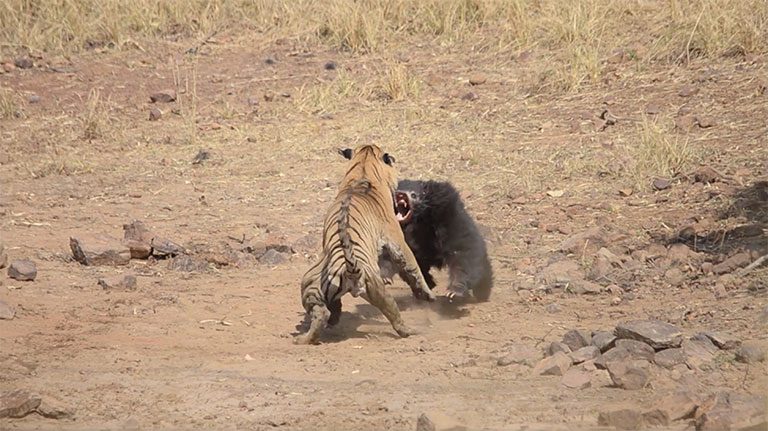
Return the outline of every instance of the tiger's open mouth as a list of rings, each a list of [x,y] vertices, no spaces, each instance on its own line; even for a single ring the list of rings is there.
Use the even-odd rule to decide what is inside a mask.
[[[397,220],[401,224],[405,224],[410,221],[412,216],[412,212],[409,198],[407,193],[401,192],[395,192],[395,212]]]

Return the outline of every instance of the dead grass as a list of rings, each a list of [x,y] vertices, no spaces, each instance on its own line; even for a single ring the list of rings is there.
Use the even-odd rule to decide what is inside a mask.
[[[631,140],[626,147],[629,163],[627,170],[629,177],[639,189],[647,188],[654,177],[662,177],[671,178],[688,171],[699,159],[699,155],[687,136],[680,136],[671,132],[669,128],[656,121],[646,118],[638,124],[635,138]]]
[[[101,98],[100,90],[94,89],[89,94],[85,104],[85,108],[80,119],[80,123],[82,130],[82,138],[89,141],[101,138],[106,131],[109,123],[109,116],[107,108]]]
[[[0,119],[7,119],[18,118],[23,115],[19,101],[19,96],[11,90],[3,88],[0,88]]]

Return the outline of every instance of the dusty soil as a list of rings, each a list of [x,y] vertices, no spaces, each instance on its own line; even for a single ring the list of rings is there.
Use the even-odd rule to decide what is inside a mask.
[[[681,375],[659,370],[648,387],[634,392],[597,384],[582,390],[564,389],[557,377],[535,376],[527,365],[497,366],[496,361],[512,342],[543,348],[571,328],[610,330],[624,320],[655,318],[673,323],[691,335],[703,330],[724,330],[744,340],[765,338],[766,268],[756,268],[743,276],[736,267],[714,275],[707,268],[741,252],[749,263],[767,252],[768,193],[760,181],[768,180],[766,58],[694,60],[688,66],[615,64],[601,83],[567,95],[534,93],[526,83],[527,61],[536,61],[536,53],[502,59],[490,53],[422,44],[397,56],[422,83],[420,93],[402,102],[322,93],[342,78],[364,83],[380,79],[385,63],[378,56],[355,56],[287,41],[270,43],[221,37],[189,56],[183,43],[162,42],[143,50],[91,52],[75,56],[35,59],[37,67],[0,74],[0,83],[24,96],[21,118],[0,120],[0,234],[11,260],[27,258],[37,262],[38,277],[31,283],[0,276],[0,299],[17,309],[14,320],[0,320],[0,390],[25,389],[61,400],[76,412],[74,419],[57,421],[34,415],[3,421],[3,429],[136,429],[140,428],[283,429],[414,429],[419,413],[436,409],[477,429],[594,429],[599,411],[622,405],[651,406],[656,398],[681,388],[705,392],[766,393],[766,375],[760,365],[740,364],[727,355],[710,367]],[[291,344],[303,317],[298,290],[299,279],[316,256],[322,216],[345,165],[334,149],[364,142],[378,143],[396,156],[403,177],[448,179],[456,185],[487,237],[496,274],[491,302],[458,306],[418,304],[400,279],[392,287],[407,322],[423,333],[399,340],[378,311],[348,296],[342,321],[317,347]],[[169,260],[132,260],[128,267],[84,266],[72,260],[69,237],[103,233],[122,238],[122,225],[136,219],[210,263],[207,269],[188,272],[171,269]],[[627,168],[641,141],[639,124],[658,116],[664,137],[689,145],[688,170],[675,177],[643,171],[638,179]],[[576,263],[581,274],[602,288],[586,295],[546,279],[548,265],[568,259]],[[286,245],[294,250],[265,263],[243,249],[243,242]],[[597,242],[560,252],[562,242],[594,226],[606,228]],[[599,248],[603,246],[631,264],[594,275]],[[102,289],[97,279],[125,273],[137,274],[136,290]],[[177,102],[149,104],[151,92],[177,88]],[[702,165],[718,171],[715,183],[698,183],[692,174]],[[653,176],[670,178],[670,188],[653,190]],[[98,89],[101,103],[88,108],[89,92]],[[472,73],[486,75],[481,85],[467,83]],[[163,111],[159,121],[148,121],[152,106]],[[211,153],[208,159],[192,164],[201,148]],[[683,253],[667,254],[671,244],[685,244]],[[607,124],[600,117],[606,108],[615,119]],[[649,153],[669,157],[663,148]]]

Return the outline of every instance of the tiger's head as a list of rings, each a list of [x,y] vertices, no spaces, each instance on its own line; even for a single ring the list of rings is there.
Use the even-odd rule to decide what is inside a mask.
[[[383,152],[381,148],[375,145],[363,145],[353,149],[348,148],[339,150],[340,154],[347,159],[350,160],[348,169],[344,181],[351,181],[366,178],[371,180],[380,179],[387,185],[393,195],[398,184],[397,171],[394,166],[395,158],[388,153]]]

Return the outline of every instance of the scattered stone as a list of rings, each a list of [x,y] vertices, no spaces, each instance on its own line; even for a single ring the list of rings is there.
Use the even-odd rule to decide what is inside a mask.
[[[337,67],[337,63],[334,61],[329,61],[324,64],[324,69],[327,70],[335,70]]]
[[[20,69],[29,69],[33,67],[34,65],[33,60],[27,57],[20,57],[15,59],[14,63],[15,67],[19,68]]]
[[[587,371],[580,369],[572,368],[566,371],[561,380],[561,384],[566,387],[574,389],[583,389],[587,388],[591,386],[591,373]]]
[[[130,262],[131,252],[129,248],[118,240],[108,235],[95,235],[76,238],[70,236],[70,247],[75,260],[84,265],[94,266],[103,265],[126,265]]]
[[[33,261],[29,260],[16,260],[12,261],[8,268],[8,276],[13,279],[20,281],[32,281],[36,278],[37,274],[37,270],[36,265]]]
[[[506,366],[512,364],[521,364],[533,367],[542,357],[542,352],[537,348],[523,344],[514,344],[505,348],[506,354],[497,360],[497,365],[502,366]]]
[[[765,341],[749,340],[742,343],[735,356],[737,361],[748,364],[758,363],[766,361],[768,354],[768,345]]]
[[[159,108],[155,107],[152,107],[149,112],[149,121],[156,121],[160,120],[162,116],[162,112]]]
[[[475,92],[474,91],[470,91],[460,96],[461,100],[470,101],[474,101],[479,99],[479,95]]]
[[[542,359],[536,366],[533,371],[535,375],[548,375],[563,376],[566,371],[570,368],[572,361],[565,353],[558,352],[553,355]]]
[[[171,259],[168,265],[168,269],[170,270],[182,272],[203,272],[207,270],[210,264],[205,260],[197,259],[191,256],[185,254],[181,254]]]
[[[619,324],[616,328],[616,334],[618,338],[632,339],[644,342],[648,344],[655,349],[662,349],[681,346],[683,335],[679,328],[668,323],[657,320],[637,320]]]
[[[734,255],[728,258],[724,261],[714,266],[712,270],[714,274],[722,274],[729,273],[737,269],[745,266],[749,264],[752,260],[748,252],[742,252]]]
[[[618,297],[613,297],[611,300],[611,305],[613,306],[617,306],[621,304],[623,300],[621,299],[623,298],[616,296]]]
[[[671,348],[656,352],[653,359],[655,364],[665,368],[670,369],[680,364],[684,364],[686,361],[686,357],[684,352],[682,348]]]
[[[47,397],[42,400],[40,404],[36,409],[37,413],[47,418],[60,420],[61,419],[71,419],[74,415],[74,410],[57,400]]]
[[[591,346],[586,346],[574,351],[569,355],[571,359],[573,364],[578,364],[598,358],[600,355],[600,351],[597,347],[590,345]]]
[[[684,244],[680,243],[676,243],[671,246],[667,252],[667,256],[672,262],[677,263],[687,263],[693,254],[689,247]]]
[[[580,254],[584,253],[587,246],[598,249],[606,244],[606,235],[602,228],[598,226],[595,226],[568,238],[559,244],[558,249],[560,251],[571,254]]]
[[[553,314],[559,313],[562,311],[562,307],[559,304],[555,303],[551,303],[546,306],[545,309],[548,313]]]
[[[654,103],[650,103],[646,106],[645,111],[645,113],[651,115],[656,115],[660,113],[661,109],[658,104]]]
[[[280,252],[273,248],[270,248],[259,258],[259,262],[263,264],[270,265],[279,265],[289,260],[285,253]]]
[[[591,344],[598,348],[601,352],[605,352],[615,346],[616,336],[612,332],[604,331],[595,331],[592,333]]]
[[[564,259],[550,264],[546,267],[537,275],[537,279],[543,284],[547,286],[563,286],[567,285],[573,281],[583,278],[579,265],[571,259]]]
[[[561,342],[553,342],[547,347],[546,352],[547,356],[551,356],[559,352],[566,354],[571,354],[571,349],[567,345]]]
[[[713,272],[714,265],[710,262],[705,262],[701,264],[701,271],[705,274],[709,274]]]
[[[685,276],[682,271],[678,268],[674,267],[667,270],[664,275],[666,281],[672,286],[677,286],[681,284],[685,281]]]
[[[623,347],[618,347],[618,346],[608,350],[594,361],[594,365],[599,369],[606,370],[609,363],[616,362],[621,362],[633,359],[643,359],[630,352],[630,351]]]
[[[668,426],[670,422],[669,416],[664,410],[656,408],[657,409],[652,409],[642,413],[642,417],[644,425],[651,426]]]
[[[192,162],[193,165],[201,164],[205,161],[210,159],[211,157],[211,152],[208,150],[202,149],[201,148],[193,159]]]
[[[40,96],[36,94],[31,94],[27,96],[28,103],[32,104],[36,104],[40,102],[42,100]]]
[[[765,430],[768,426],[768,421],[766,417],[766,400],[765,396],[744,395],[732,393],[717,393],[703,403],[697,410],[695,424],[697,431],[734,430]]]
[[[131,274],[125,274],[116,276],[100,278],[97,284],[106,290],[133,290],[136,288],[137,282],[136,276]]]
[[[158,237],[154,237],[151,241],[152,254],[156,257],[160,258],[164,258],[176,256],[181,254],[185,252],[184,248],[172,241],[165,238]]]
[[[569,288],[573,293],[578,294],[596,295],[602,293],[602,286],[593,282],[582,279],[574,279],[569,283]]]
[[[665,396],[656,402],[654,410],[659,410],[665,413],[669,421],[674,421],[692,418],[697,407],[697,403],[687,394],[682,392]]]
[[[277,63],[276,59],[275,58],[270,56],[270,57],[265,58],[264,63],[268,65],[273,65]]]
[[[681,345],[681,346],[686,357],[686,363],[689,367],[698,369],[712,361],[714,359],[714,355],[719,349],[708,339],[706,340],[684,340]]]
[[[35,411],[35,409],[41,404],[41,398],[37,395],[28,392],[23,390],[15,390],[13,391],[0,394],[0,418],[21,418]]]
[[[619,409],[621,410],[616,410],[598,413],[598,425],[603,426],[611,426],[617,429],[624,430],[639,430],[643,424],[643,418],[640,411],[632,409]]]
[[[618,348],[628,350],[629,356],[633,359],[640,359],[652,362],[655,354],[653,348],[649,345],[640,341],[628,339],[617,339],[614,345]]]
[[[0,320],[10,320],[14,318],[15,316],[15,309],[4,301],[0,299]]]
[[[699,88],[695,86],[687,85],[686,85],[679,91],[678,95],[682,97],[690,97],[698,93],[699,92]]]
[[[170,103],[175,101],[177,97],[176,91],[172,90],[165,90],[154,93],[150,95],[150,99],[151,103]]]
[[[145,225],[144,223],[138,220],[135,220],[130,223],[123,225],[124,235],[123,241],[130,251],[131,258],[138,259],[145,259],[149,257],[152,251],[151,242],[154,235]]]
[[[741,342],[739,339],[729,334],[721,332],[704,332],[692,337],[695,339],[700,339],[704,337],[710,340],[716,346],[721,349],[726,350],[731,350],[736,348],[740,346]]]
[[[486,83],[487,79],[487,75],[480,73],[475,73],[469,76],[469,83],[474,86],[479,85]]]
[[[697,182],[707,184],[713,183],[721,179],[721,175],[716,170],[709,166],[701,167],[694,172],[694,181]]]
[[[607,369],[615,386],[627,390],[638,390],[643,388],[649,383],[649,376],[648,372],[638,367],[621,362],[612,362],[607,364]]]
[[[430,412],[422,413],[417,420],[417,431],[466,431],[468,428],[460,422],[453,418],[439,411],[432,411]]]
[[[656,178],[652,181],[652,185],[653,189],[658,191],[665,190],[671,187],[671,181],[667,179],[663,178]]]
[[[590,345],[591,341],[591,334],[584,330],[575,330],[575,329],[567,332],[563,335],[562,342],[569,347],[571,351],[576,351],[582,348]]]

